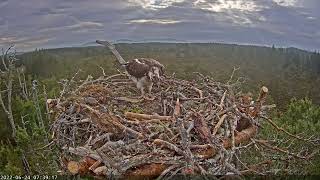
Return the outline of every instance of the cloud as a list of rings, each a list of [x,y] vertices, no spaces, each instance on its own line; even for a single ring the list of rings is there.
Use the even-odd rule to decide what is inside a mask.
[[[205,10],[216,12],[223,12],[229,10],[235,10],[245,12],[253,12],[260,11],[263,7],[256,3],[256,1],[250,0],[216,0],[212,1],[204,0],[198,0],[193,3],[195,7]]]
[[[280,6],[291,7],[293,7],[298,6],[299,2],[299,0],[273,0],[273,2]]]
[[[8,4],[9,0],[2,0],[0,3],[0,8],[4,7]]]
[[[154,10],[160,9],[167,8],[171,6],[176,3],[181,3],[185,1],[186,0],[128,0],[128,2],[132,5],[139,6],[145,9]]]
[[[5,44],[15,42],[20,40],[16,38],[18,37],[0,37],[0,44]]]
[[[10,37],[4,37],[0,38],[0,43],[2,47],[13,45],[17,46],[15,47],[18,48],[22,48],[20,49],[28,48],[43,44],[55,39],[54,37],[28,37],[30,38],[22,37],[18,37],[12,36]]]
[[[235,25],[246,26],[254,26],[255,23],[258,23],[262,21],[266,21],[266,19],[263,15],[258,12],[260,12],[265,9],[269,8],[269,7],[258,1],[252,0],[197,0],[193,2],[193,6],[198,9],[212,13],[214,13],[216,19],[217,18],[218,18],[223,21],[227,22],[231,22]]]
[[[317,18],[312,16],[308,16],[307,19],[310,20],[316,20]]]
[[[47,28],[42,29],[38,32],[44,33],[45,32],[62,31],[70,31],[68,30],[75,31],[82,31],[98,29],[103,27],[105,26],[101,23],[95,22],[81,22],[71,25],[57,27]]]
[[[130,19],[129,24],[137,23],[138,24],[175,24],[183,22],[178,20],[162,19],[136,19],[135,20],[131,20]]]
[[[106,1],[96,0],[60,0],[48,1],[30,0],[26,1],[16,0],[0,0],[0,46],[12,42],[19,43],[21,50],[30,50],[37,48],[59,47],[80,45],[96,39],[106,39],[111,40],[126,39],[140,41],[147,40],[173,40],[197,42],[220,42],[264,44],[298,45],[303,48],[320,49],[320,38],[309,38],[308,34],[319,37],[320,21],[319,9],[320,5],[320,0],[296,0],[292,1],[286,0],[120,0],[110,0]]]
[[[31,38],[23,39],[25,40],[18,42],[20,43],[16,43],[16,47],[19,48],[28,48],[36,46],[41,45],[55,39],[54,37],[48,38],[50,37],[41,37],[43,38],[39,37],[41,38]]]

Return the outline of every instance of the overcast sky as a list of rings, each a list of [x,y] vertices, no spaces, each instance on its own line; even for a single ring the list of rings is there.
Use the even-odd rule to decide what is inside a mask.
[[[36,48],[48,48],[70,46],[79,46],[98,39],[112,40],[127,39],[138,41],[152,41],[171,40],[191,42],[218,42],[248,44],[269,45],[275,44],[277,46],[291,47],[291,46],[309,50],[320,50],[320,0],[0,0],[0,47],[6,47],[10,44],[15,44],[18,51],[32,50]]]

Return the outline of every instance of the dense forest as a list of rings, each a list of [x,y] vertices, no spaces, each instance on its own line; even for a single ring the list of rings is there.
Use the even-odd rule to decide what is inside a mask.
[[[235,69],[234,81],[242,82],[242,91],[247,92],[256,92],[263,85],[269,88],[270,92],[268,103],[277,105],[272,118],[290,132],[319,137],[320,125],[319,119],[320,115],[320,52],[310,52],[294,48],[261,47],[230,44],[204,43],[136,43],[132,44],[120,43],[116,47],[125,60],[141,57],[150,57],[158,60],[166,66],[166,74],[175,73],[177,77],[184,79],[192,79],[194,76],[193,72],[198,72],[213,77],[216,81],[225,82],[230,78],[231,73]],[[47,151],[44,147],[49,141],[50,117],[46,112],[44,99],[48,97],[53,98],[59,96],[60,84],[61,79],[71,78],[77,71],[81,70],[77,78],[84,79],[90,74],[94,77],[99,77],[102,73],[101,68],[108,74],[115,74],[120,67],[111,53],[103,47],[95,46],[93,47],[82,47],[51,49],[38,49],[34,51],[21,54],[16,56],[17,76],[13,77],[12,112],[17,128],[16,140],[12,140],[10,124],[6,115],[1,107],[0,112],[0,134],[1,138],[0,159],[0,172],[22,174],[26,172],[55,174],[58,169],[57,158],[54,154],[59,150]],[[312,165],[288,167],[295,169],[290,173],[315,174],[320,174],[319,159],[317,155]],[[268,127],[262,130],[261,136],[272,136]],[[5,90],[8,84],[0,82],[1,93],[6,94]],[[293,149],[304,146],[304,143],[292,145]],[[21,86],[21,79],[25,79],[25,84]],[[282,138],[281,134],[276,133],[273,135]],[[1,81],[5,82],[5,77],[1,75]],[[6,69],[2,63],[0,69]],[[291,144],[287,140],[282,143]],[[23,94],[19,91],[23,87]],[[25,162],[28,162],[28,171]],[[254,160],[247,158],[249,162]]]
[[[239,68],[236,75],[245,81],[244,86],[245,90],[253,90],[261,85],[265,85],[271,89],[272,98],[276,104],[282,108],[294,97],[299,98],[309,97],[314,103],[319,104],[320,100],[319,86],[320,80],[320,54],[317,52],[309,52],[294,48],[281,48],[222,44],[206,43],[199,44],[193,43],[183,43],[179,44],[171,43],[138,43],[136,44],[118,44],[117,48],[124,58],[128,60],[133,58],[142,57],[148,57],[156,59],[163,63],[166,67],[167,73],[176,73],[178,77],[189,79],[193,76],[191,72],[200,72],[213,77],[218,81],[226,81],[234,68]],[[43,50],[37,50],[33,52],[23,54],[20,58],[22,63],[26,66],[27,73],[37,79],[44,79],[53,77],[57,79],[70,76],[79,69],[84,71],[83,75],[90,74],[94,76],[99,76],[101,72],[99,66],[103,67],[109,74],[115,73],[118,65],[112,53],[102,47],[82,47],[80,48],[67,48]]]

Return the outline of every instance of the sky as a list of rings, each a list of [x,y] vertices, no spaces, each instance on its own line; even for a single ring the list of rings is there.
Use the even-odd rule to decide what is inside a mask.
[[[281,47],[295,47],[308,50],[320,50],[320,0],[0,0],[0,48],[6,48],[13,43],[18,51],[29,51],[38,48],[51,48],[71,46],[82,46],[98,39],[114,41],[121,40],[143,41],[196,42],[212,42],[261,45]]]

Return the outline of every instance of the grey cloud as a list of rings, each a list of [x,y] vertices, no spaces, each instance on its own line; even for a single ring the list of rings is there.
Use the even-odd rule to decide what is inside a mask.
[[[33,47],[37,45],[49,42],[49,41],[54,39],[55,38],[41,37],[32,37],[28,38],[24,37],[17,37],[11,36],[13,37],[0,38],[0,44],[15,45],[16,45],[16,48],[23,48],[21,49]]]
[[[39,31],[40,33],[56,31],[60,31],[75,30],[93,29],[98,29],[102,27],[103,27],[103,25],[102,23],[94,22],[81,22],[71,25],[56,27],[42,29]]]

